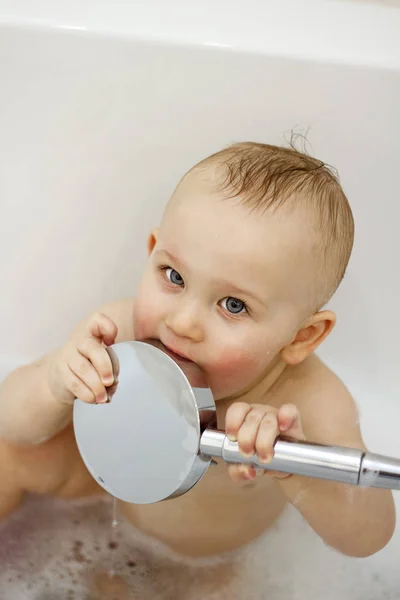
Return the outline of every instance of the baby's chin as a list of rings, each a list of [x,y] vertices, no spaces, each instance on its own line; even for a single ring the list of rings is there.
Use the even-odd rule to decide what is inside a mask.
[[[179,365],[181,369],[184,373],[190,384],[194,388],[205,388],[209,387],[205,377],[198,366],[193,363],[190,365]]]

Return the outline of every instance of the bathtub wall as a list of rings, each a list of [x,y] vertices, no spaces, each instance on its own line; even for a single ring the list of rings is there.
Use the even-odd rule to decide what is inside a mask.
[[[357,228],[355,251],[345,281],[331,304],[340,317],[336,331],[321,352],[352,389],[360,405],[366,438],[376,451],[400,453],[400,443],[390,428],[400,415],[398,371],[400,360],[398,349],[400,290],[398,259],[400,252],[398,187],[400,124],[400,10],[369,5],[325,2],[312,3],[251,2],[232,12],[226,2],[206,3],[190,11],[182,1],[167,6],[159,3],[86,2],[84,10],[78,2],[58,3],[0,0],[0,252],[0,326],[3,344],[0,353],[0,374],[62,343],[74,323],[105,301],[134,293],[145,257],[147,233],[159,220],[164,205],[179,178],[195,161],[233,141],[254,140],[283,144],[292,128],[308,133],[309,150],[338,168],[354,211]]]
[[[0,0],[0,380],[9,370],[61,344],[77,321],[106,301],[134,294],[145,258],[147,232],[158,223],[165,204],[179,178],[194,162],[234,141],[252,140],[283,144],[293,130],[307,133],[311,152],[338,168],[355,214],[356,243],[348,274],[330,305],[338,314],[338,326],[320,353],[349,386],[360,407],[362,429],[367,443],[373,451],[400,456],[399,332],[400,280],[399,189],[400,151],[400,10],[356,2],[313,0],[249,0],[241,3],[224,0],[193,2],[77,0]],[[314,563],[306,574],[294,569],[292,576],[326,586],[326,581],[340,580],[348,600],[358,597],[354,583],[357,572],[366,587],[382,586],[380,597],[398,598],[399,525],[390,546],[365,562],[340,562],[337,554],[301,538],[295,554],[320,557],[317,578]],[[286,558],[293,537],[287,536],[274,551]],[[306,564],[293,558],[292,566]],[[400,491],[395,499],[400,510]]]

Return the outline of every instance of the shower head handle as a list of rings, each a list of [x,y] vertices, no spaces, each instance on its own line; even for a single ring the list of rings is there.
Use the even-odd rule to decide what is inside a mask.
[[[268,463],[262,462],[257,455],[250,457],[244,457],[240,452],[238,442],[231,442],[223,431],[208,429],[203,432],[200,442],[200,451],[205,457],[220,458],[229,463],[247,464],[261,470],[271,470],[356,485],[371,487],[379,487],[393,489],[400,489],[400,460],[352,448],[297,441],[282,437],[278,438],[274,445],[274,458]]]

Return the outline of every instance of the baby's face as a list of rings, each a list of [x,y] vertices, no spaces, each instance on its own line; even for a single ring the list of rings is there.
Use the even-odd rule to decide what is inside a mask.
[[[308,302],[312,277],[312,241],[315,236],[303,215],[283,209],[261,215],[240,204],[238,199],[228,199],[211,191],[209,184],[195,175],[189,175],[178,188],[158,233],[150,239],[150,255],[135,303],[135,338],[147,341],[169,353],[182,369],[194,387],[211,387],[215,399],[231,397],[248,390],[265,376],[282,348],[292,341],[305,316],[304,309]]]

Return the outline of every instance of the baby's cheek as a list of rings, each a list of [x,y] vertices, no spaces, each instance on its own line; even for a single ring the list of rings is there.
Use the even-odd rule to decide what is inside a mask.
[[[153,332],[156,312],[154,307],[149,302],[142,302],[140,297],[136,299],[134,307],[134,326],[135,338],[139,340],[154,337],[155,333]]]
[[[240,379],[243,377],[250,377],[257,371],[262,370],[259,359],[252,353],[248,351],[239,350],[231,351],[227,350],[216,357],[211,366],[211,368],[215,375],[223,380],[226,379]]]

